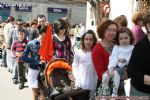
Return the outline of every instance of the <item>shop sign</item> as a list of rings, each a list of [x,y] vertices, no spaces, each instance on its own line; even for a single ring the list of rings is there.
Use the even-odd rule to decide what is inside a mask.
[[[10,6],[7,5],[3,3],[0,3],[0,9],[4,9],[5,11],[5,9],[10,10]]]
[[[30,6],[16,6],[15,9],[16,11],[25,12],[32,12],[32,7]]]
[[[48,9],[48,13],[54,13],[67,14],[67,9],[65,8],[53,8],[49,7]]]

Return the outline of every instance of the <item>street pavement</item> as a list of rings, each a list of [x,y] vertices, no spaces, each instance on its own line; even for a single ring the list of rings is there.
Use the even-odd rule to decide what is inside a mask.
[[[7,71],[7,68],[1,67],[0,65],[0,100],[32,100],[31,91],[30,87],[29,89],[26,82],[25,84],[25,88],[20,90],[19,91],[19,87],[18,89],[19,85],[14,85],[11,78],[12,74]]]

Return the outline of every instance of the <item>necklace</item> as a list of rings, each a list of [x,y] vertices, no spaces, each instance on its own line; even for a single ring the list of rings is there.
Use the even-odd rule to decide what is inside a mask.
[[[111,54],[112,50],[112,48],[104,47],[106,51],[110,54]]]

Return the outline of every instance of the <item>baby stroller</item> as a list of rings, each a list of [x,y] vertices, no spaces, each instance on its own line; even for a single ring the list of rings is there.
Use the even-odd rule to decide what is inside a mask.
[[[48,63],[45,69],[45,79],[47,91],[47,99],[50,100],[89,100],[89,98],[90,90],[81,89],[75,90],[74,89],[74,83],[73,78],[69,77],[70,72],[72,71],[72,67],[71,67],[70,63],[65,60],[61,59],[56,59]]]

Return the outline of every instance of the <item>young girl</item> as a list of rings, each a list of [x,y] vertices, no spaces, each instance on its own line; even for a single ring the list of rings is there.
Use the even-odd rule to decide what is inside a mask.
[[[81,44],[82,48],[75,52],[74,58],[72,66],[73,66],[73,73],[75,80],[75,87],[78,88],[87,89],[91,90],[91,91],[90,95],[93,100],[94,98],[94,94],[96,89],[97,79],[96,71],[95,71],[92,61],[91,52],[93,48],[97,41],[95,34],[92,30],[88,30],[82,37],[81,40]]]
[[[126,67],[128,64],[132,51],[134,47],[132,44],[133,44],[133,38],[132,33],[128,28],[124,27],[122,27],[119,31],[116,37],[117,46],[116,44],[113,48],[113,50],[111,56],[109,58],[108,71],[107,71],[103,74],[102,83],[102,89],[104,89],[103,95],[107,95],[107,93],[106,92],[109,87],[108,84],[111,76],[113,79],[113,91],[112,96],[117,96],[119,84],[120,84],[120,80],[121,76],[125,74],[125,71]]]
[[[65,21],[61,19],[57,19],[57,21],[55,22],[53,27],[54,29],[53,41],[54,47],[54,56],[55,60],[57,58],[62,58],[70,62],[71,63],[72,63],[73,55],[71,48],[71,40],[69,36],[68,36],[66,32],[67,28],[67,25]]]

